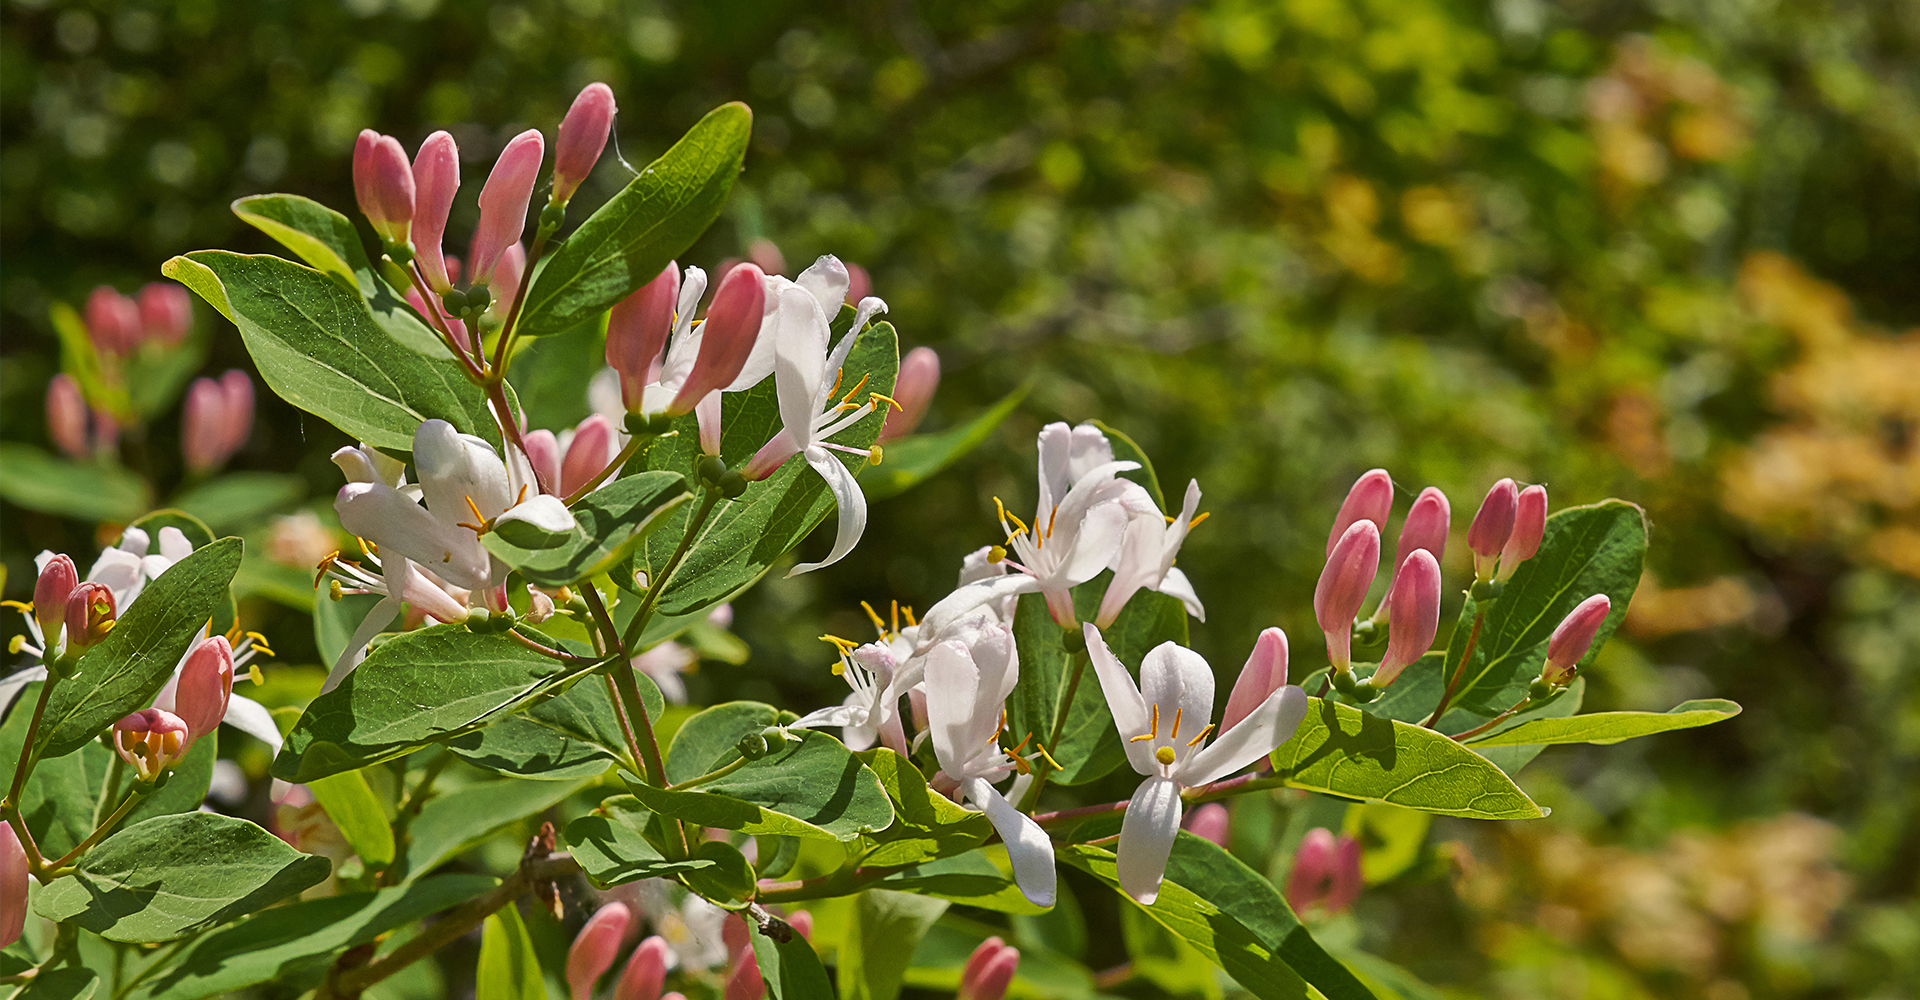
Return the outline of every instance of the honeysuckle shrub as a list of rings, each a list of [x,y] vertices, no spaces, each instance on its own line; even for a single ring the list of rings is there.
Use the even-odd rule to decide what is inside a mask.
[[[272,711],[240,693],[266,643],[238,629],[231,592],[247,546],[181,509],[145,514],[95,559],[45,552],[9,679],[0,759],[18,761],[0,811],[0,974],[31,996],[203,997],[262,984],[356,997],[477,930],[483,996],[542,996],[549,976],[578,996],[896,997],[905,984],[974,996],[1081,994],[1134,977],[1170,989],[1231,983],[1257,997],[1400,995],[1411,977],[1321,931],[1360,893],[1362,846],[1351,831],[1301,830],[1290,875],[1249,866],[1225,805],[1305,792],[1402,816],[1526,822],[1546,815],[1513,776],[1550,744],[1614,742],[1728,719],[1733,702],[1696,699],[1664,712],[1581,712],[1585,670],[1620,621],[1644,568],[1649,533],[1640,508],[1617,500],[1552,511],[1544,487],[1494,482],[1464,535],[1474,566],[1452,629],[1440,629],[1452,512],[1445,495],[1368,472],[1333,518],[1314,606],[1323,641],[1301,656],[1280,627],[1261,633],[1236,673],[1188,648],[1210,585],[1176,566],[1182,542],[1206,521],[1198,482],[1170,492],[1116,413],[1108,423],[1047,424],[1037,436],[1032,494],[994,500],[996,532],[954,569],[955,587],[926,609],[868,604],[873,637],[823,636],[844,701],[791,707],[737,700],[684,708],[671,649],[725,644],[729,602],[761,582],[858,558],[870,497],[912,489],[990,436],[1021,394],[939,433],[913,432],[938,376],[923,354],[912,365],[864,273],[825,255],[790,280],[744,262],[707,271],[677,262],[726,205],[754,120],[744,104],[719,106],[587,219],[568,219],[567,202],[608,138],[614,94],[596,83],[559,124],[550,172],[538,130],[514,138],[483,184],[466,274],[444,250],[449,209],[462,191],[452,137],[438,132],[411,159],[393,138],[363,132],[354,171],[371,245],[348,215],[294,194],[243,197],[233,210],[292,256],[192,251],[162,269],[233,323],[269,390],[360,442],[332,455],[343,478],[333,509],[360,544],[316,566],[313,628],[330,673],[300,704]],[[1045,949],[1011,949],[983,918],[1085,927],[1062,868],[1119,899],[1133,966],[1096,975]],[[221,738],[265,744],[281,806],[272,830],[203,806]],[[510,370],[591,398],[595,414],[571,429],[533,427]],[[542,340],[583,330],[606,339],[607,370],[516,367]],[[607,895],[561,959],[539,943],[591,893]],[[454,865],[470,848],[535,821],[514,854]],[[1084,789],[1128,768],[1142,780],[1128,800],[1099,802]],[[835,540],[822,560],[799,564],[792,551],[831,515]],[[196,437],[187,464],[209,470],[238,431]],[[237,394],[218,386],[188,412],[238,415]],[[626,947],[636,908],[654,935]]]

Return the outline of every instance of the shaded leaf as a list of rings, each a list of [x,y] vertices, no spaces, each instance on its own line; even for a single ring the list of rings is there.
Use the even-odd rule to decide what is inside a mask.
[[[395,841],[386,810],[369,785],[363,772],[355,770],[308,781],[307,786],[332,821],[369,870],[379,871],[395,858]]]
[[[519,571],[529,582],[546,587],[566,586],[608,571],[664,519],[665,515],[691,496],[681,475],[664,472],[649,472],[616,480],[582,499],[571,508],[578,530],[557,546],[529,548],[510,543],[496,531],[482,536],[482,543],[492,554]]]
[[[875,748],[856,755],[873,771],[894,806],[896,822],[871,836],[878,845],[861,862],[873,866],[912,864],[962,853],[981,845],[993,830],[984,813],[966,808],[933,791],[914,763],[885,748]]]
[[[1271,754],[1275,773],[1293,786],[1354,799],[1381,801],[1433,813],[1479,819],[1541,818],[1545,814],[1497,766],[1441,734],[1414,725],[1373,716],[1347,706],[1310,697],[1308,713],[1293,737]]]
[[[554,698],[539,700],[528,708],[496,720],[482,728],[445,741],[449,749],[471,763],[502,773],[538,779],[567,780],[600,775],[616,764],[637,765],[626,760],[625,740],[605,680],[587,677]],[[642,701],[652,717],[657,719],[665,706],[657,687],[645,674],[635,674]]]
[[[793,731],[799,741],[694,789],[675,792],[630,781],[629,788],[644,806],[661,815],[709,826],[760,835],[782,835],[849,840],[865,832],[886,829],[894,819],[893,809],[876,776],[840,743],[822,732]]]
[[[403,870],[408,880],[416,879],[515,822],[545,811],[570,795],[583,784],[507,779],[471,784],[430,799],[409,828],[409,840],[404,849]]]
[[[119,465],[63,460],[34,447],[13,443],[0,444],[0,467],[6,471],[0,478],[0,497],[25,509],[86,521],[130,522],[150,505],[145,482]]]
[[[652,815],[630,794],[607,798],[591,813],[573,820],[564,830],[564,839],[587,876],[598,887],[604,889],[642,878],[667,876],[709,867],[717,863],[711,859],[669,860],[642,834]]]
[[[915,946],[950,905],[946,900],[873,888],[855,895],[849,929],[840,945],[837,962],[840,1000],[895,1000],[900,994],[904,974],[911,961]]]
[[[475,971],[475,1000],[546,1000],[547,993],[538,958],[532,939],[514,906],[507,906],[487,916],[483,924],[481,945]]]

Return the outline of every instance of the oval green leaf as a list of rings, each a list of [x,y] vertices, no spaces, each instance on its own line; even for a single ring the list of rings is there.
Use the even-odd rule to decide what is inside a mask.
[[[1468,744],[1472,748],[1574,743],[1608,745],[1647,735],[1708,725],[1734,717],[1743,710],[1736,702],[1720,699],[1687,701],[1665,713],[1620,711],[1594,713],[1563,718],[1534,719],[1492,733]]]
[[[1424,728],[1363,713],[1355,708],[1309,697],[1309,711],[1294,735],[1271,755],[1275,773],[1290,785],[1352,799],[1384,802],[1433,813],[1477,819],[1536,819],[1546,815],[1499,767],[1446,736]]]

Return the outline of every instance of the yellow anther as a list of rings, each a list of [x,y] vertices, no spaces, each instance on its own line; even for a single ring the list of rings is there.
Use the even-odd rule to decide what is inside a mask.
[[[1209,723],[1202,731],[1186,743],[1190,747],[1198,746],[1214,729],[1214,724]]]
[[[832,674],[837,677],[845,675],[845,660],[836,660],[830,669]]]
[[[344,595],[341,583],[337,580],[330,581],[329,596],[330,600],[337,602],[343,599]]]
[[[23,650],[27,637],[23,634],[15,634],[9,641],[8,648],[9,654],[18,654]]]
[[[876,445],[869,449],[868,458],[869,464],[875,466],[882,464],[883,458],[883,450],[881,446]]]
[[[1052,532],[1057,521],[1058,505],[1055,505],[1049,513],[1048,523],[1043,537],[1050,539]]]
[[[1154,738],[1154,733],[1143,733],[1130,738],[1128,742],[1138,742],[1150,740]]]
[[[909,627],[917,626],[918,622],[913,608],[909,605],[902,608],[902,613],[908,623]]]
[[[859,644],[849,640],[829,634],[823,634],[818,640],[829,643],[837,647],[843,651],[849,652],[858,647]]]
[[[866,601],[862,600],[859,605],[865,610],[877,631],[884,637],[888,632],[885,621],[877,613],[873,607]]]
[[[889,631],[895,633],[899,632],[899,623],[901,607],[896,598],[891,603],[891,627]]]
[[[457,522],[457,526],[469,529],[475,533],[477,537],[484,534],[488,531],[488,523],[486,518],[481,515],[473,498],[469,495],[464,497],[465,501],[474,515],[474,522]]]
[[[341,554],[340,550],[336,549],[319,561],[315,578],[315,586],[317,587],[327,570],[335,564]]]
[[[1171,727],[1168,738],[1171,740],[1177,740],[1183,713],[1183,707],[1176,707]]]
[[[277,655],[269,646],[267,638],[262,633],[255,631],[249,631],[242,634],[253,640],[253,648],[266,656],[273,657]]]
[[[1155,760],[1161,764],[1166,766],[1170,766],[1175,763],[1177,756],[1176,751],[1170,746],[1162,746],[1155,750],[1154,755]]]
[[[1051,765],[1054,770],[1062,770],[1065,769],[1054,760],[1043,745],[1036,743],[1035,748],[1038,753]]]
[[[1157,735],[1158,731],[1158,704],[1154,703],[1151,707],[1151,721],[1150,725],[1149,736]]]
[[[895,409],[904,412],[904,407],[892,397],[877,393],[869,393],[869,402],[870,406],[876,400],[881,400],[889,404]]]
[[[1196,527],[1210,517],[1211,512],[1202,512],[1194,517],[1190,522],[1188,526],[1189,530]]]
[[[998,564],[1006,559],[1007,555],[1007,551],[1003,546],[995,545],[990,548],[987,557],[988,564]]]
[[[264,684],[265,678],[257,663],[248,663],[248,676],[251,681],[257,685]]]
[[[841,402],[843,406],[849,404],[852,398],[860,392],[871,378],[871,372],[862,377],[860,381],[843,397]],[[836,389],[838,382],[838,378],[836,381]]]
[[[838,394],[838,390],[844,377],[845,371],[844,366],[837,371],[834,385],[828,394],[828,398],[832,398]]]
[[[30,603],[13,600],[0,601],[0,607],[6,607],[15,609],[26,615],[30,615],[33,609]]]

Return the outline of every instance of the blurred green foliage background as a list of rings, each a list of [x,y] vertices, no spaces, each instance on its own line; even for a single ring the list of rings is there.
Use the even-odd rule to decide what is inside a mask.
[[[1228,672],[1264,625],[1290,629],[1299,676],[1320,661],[1309,601],[1333,509],[1356,474],[1379,464],[1408,492],[1441,485],[1463,527],[1481,491],[1501,474],[1549,484],[1556,507],[1618,495],[1648,507],[1654,561],[1624,633],[1592,673],[1588,707],[1658,708],[1712,694],[1748,707],[1733,723],[1610,747],[1551,750],[1522,781],[1556,816],[1526,827],[1439,823],[1421,862],[1371,889],[1342,933],[1458,995],[1530,997],[1897,997],[1920,972],[1920,334],[1899,331],[1920,322],[1920,4],[1869,0],[1252,0],[974,3],[585,0],[180,0],[166,4],[6,0],[0,52],[0,415],[8,441],[45,443],[41,397],[59,362],[47,310],[106,282],[129,292],[192,248],[272,249],[226,209],[241,194],[287,190],[351,211],[348,152],[362,126],[397,135],[408,148],[441,126],[460,140],[470,191],[509,135],[553,126],[580,85],[604,79],[620,97],[619,152],[642,165],[715,104],[740,98],[756,110],[755,140],[728,214],[688,258],[705,267],[771,240],[794,273],[822,252],[866,265],[905,342],[937,347],[946,372],[928,427],[960,421],[1025,382],[1033,392],[993,444],[922,489],[880,504],[857,556],[825,573],[761,585],[736,610],[752,659],[691,676],[695,701],[760,696],[803,708],[838,695],[819,633],[865,634],[859,599],[926,605],[946,591],[963,552],[995,541],[991,497],[1030,503],[1033,432],[1047,420],[1101,418],[1137,438],[1171,491],[1198,477],[1213,515],[1182,553],[1210,613],[1194,644]],[[235,468],[300,473],[327,519],[340,434],[263,393],[259,428]],[[35,550],[92,551],[94,526],[6,506],[0,540],[17,595]],[[253,600],[246,613],[295,663],[313,654],[302,616]],[[179,479],[172,426],[161,420],[138,459],[166,486]],[[246,364],[232,329],[202,307],[215,330],[208,372]],[[631,176],[608,156],[580,198],[597,204]]]

